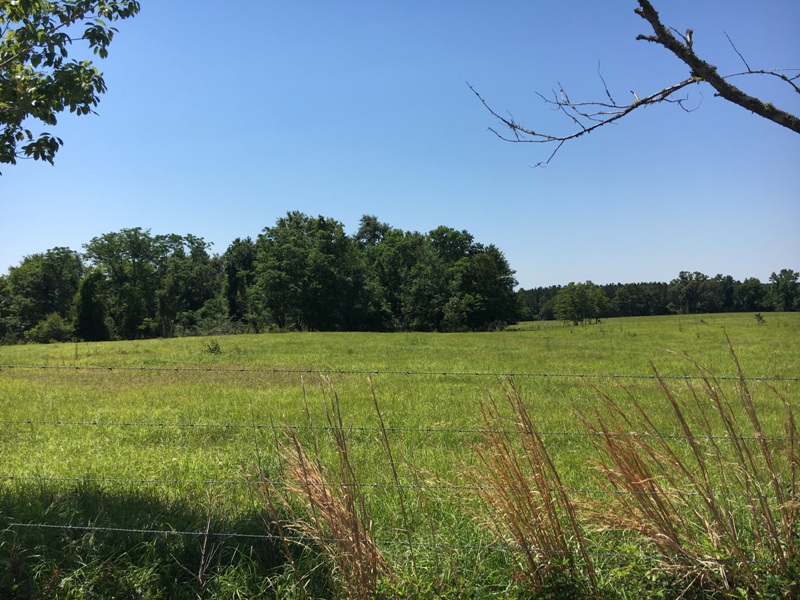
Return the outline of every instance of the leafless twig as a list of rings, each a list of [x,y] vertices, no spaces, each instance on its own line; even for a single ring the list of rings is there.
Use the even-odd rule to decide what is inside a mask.
[[[565,114],[579,128],[575,132],[564,135],[557,135],[536,131],[519,124],[511,115],[504,117],[493,110],[484,98],[469,84],[471,89],[491,114],[495,118],[511,131],[511,136],[504,135],[493,128],[488,129],[504,141],[534,143],[555,143],[556,147],[546,160],[536,164],[536,166],[543,166],[549,163],[566,141],[576,139],[601,127],[619,120],[635,110],[642,107],[663,102],[670,102],[678,105],[687,112],[695,110],[686,106],[687,98],[676,99],[671,97],[676,92],[696,82],[696,78],[690,78],[641,99],[634,93],[634,102],[625,106],[612,102],[572,102],[561,86],[559,93],[553,93],[553,100],[538,94],[543,100]]]
[[[653,35],[639,34],[636,39],[659,44],[674,54],[690,68],[690,77],[642,98],[632,89],[633,103],[621,104],[615,102],[598,66],[598,74],[602,82],[608,102],[593,101],[585,102],[573,102],[559,82],[559,92],[554,91],[552,99],[538,94],[546,102],[562,113],[572,122],[575,131],[561,135],[548,133],[524,126],[515,120],[512,115],[504,116],[498,114],[472,85],[468,85],[492,116],[511,132],[501,133],[490,127],[493,133],[505,141],[550,144],[556,147],[545,161],[538,162],[536,166],[547,165],[566,142],[580,137],[606,125],[616,122],[636,110],[646,106],[665,102],[675,104],[687,112],[695,110],[686,105],[688,98],[675,98],[675,93],[694,83],[707,82],[715,91],[716,95],[800,134],[800,118],[746,93],[729,82],[730,78],[748,75],[766,75],[778,78],[792,87],[799,94],[800,88],[795,82],[800,78],[800,69],[753,70],[729,38],[728,39],[746,67],[747,71],[723,76],[718,73],[716,67],[698,57],[693,48],[694,34],[693,29],[687,29],[684,34],[663,25],[658,14],[649,0],[637,0],[639,5],[634,11],[651,25]]]

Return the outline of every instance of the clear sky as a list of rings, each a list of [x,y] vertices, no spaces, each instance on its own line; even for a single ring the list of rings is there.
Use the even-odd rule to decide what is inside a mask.
[[[597,65],[617,101],[648,94],[688,77],[687,68],[662,48],[634,38],[651,31],[633,11],[636,1],[343,0],[336,2],[253,0],[141,0],[141,14],[120,23],[107,60],[100,62],[109,88],[94,116],[63,115],[53,132],[65,141],[54,166],[29,160],[0,168],[0,273],[30,254],[60,245],[77,249],[97,235],[139,225],[155,234],[193,234],[214,243],[213,250],[222,254],[234,237],[255,237],[291,209],[338,219],[353,234],[362,215],[371,214],[397,228],[426,232],[440,225],[469,230],[478,242],[499,246],[525,288],[589,280],[595,283],[669,281],[685,270],[767,280],[772,271],[800,267],[800,136],[715,97],[707,85],[689,87],[690,114],[668,105],[649,107],[564,147],[547,168],[531,168],[549,155],[550,146],[503,143],[487,130],[494,121],[467,87],[469,82],[497,109],[540,131],[563,131],[570,125],[536,96],[562,85],[574,101],[604,98]],[[752,68],[800,68],[800,1],[655,0],[663,21],[681,31],[694,28],[694,49],[726,75],[745,67],[725,36],[726,32]],[[740,78],[736,82],[795,114],[800,114],[800,96],[768,81]]]

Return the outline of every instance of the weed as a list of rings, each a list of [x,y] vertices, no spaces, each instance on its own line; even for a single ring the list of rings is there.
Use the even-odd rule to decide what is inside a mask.
[[[214,337],[208,341],[203,343],[204,350],[208,353],[214,355],[219,355],[222,351],[219,343]]]

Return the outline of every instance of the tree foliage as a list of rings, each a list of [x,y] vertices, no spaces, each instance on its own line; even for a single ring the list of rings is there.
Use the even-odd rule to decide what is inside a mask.
[[[783,269],[778,273],[773,272],[770,277],[772,297],[775,309],[781,311],[787,311],[800,310],[800,284],[798,280],[800,273],[790,269]]]
[[[149,231],[138,228],[128,228],[93,238],[85,247],[85,256],[104,276],[104,302],[112,327],[112,335],[126,339],[173,335],[180,329],[191,330],[202,319],[204,306],[221,292],[221,286],[218,264],[208,253],[210,245],[201,238],[192,235],[182,236],[174,234],[152,236]]]
[[[0,280],[0,337],[7,340],[47,341],[72,336],[82,340],[131,339],[160,336],[271,330],[428,331],[485,330],[517,321],[520,307],[512,271],[499,248],[476,243],[470,233],[442,226],[427,234],[398,230],[370,215],[362,218],[358,232],[347,236],[343,224],[333,219],[293,211],[262,231],[257,240],[236,238],[221,256],[210,254],[211,245],[195,235],[154,235],[140,228],[129,228],[95,237],[84,245],[84,255],[60,248],[27,258]],[[90,267],[84,277],[84,258]]]
[[[260,301],[280,329],[339,330],[352,329],[357,319],[354,312],[358,267],[355,241],[347,236],[341,223],[321,216],[315,218],[296,211],[280,219],[274,227],[266,228],[257,240],[257,255],[256,282]]]
[[[66,110],[77,115],[85,115],[93,112],[106,88],[103,76],[91,60],[70,58],[70,52],[76,42],[82,42],[94,55],[105,58],[116,30],[110,23],[134,16],[140,10],[137,0],[15,0],[0,2],[0,128],[0,163],[15,164],[18,158],[31,158],[52,163],[63,141],[48,131],[35,132],[30,129],[32,120],[47,126],[56,126],[58,114]]]
[[[244,239],[236,238],[230,245],[222,257],[222,262],[224,273],[223,289],[225,301],[227,305],[227,315],[234,322],[246,324],[251,322],[253,316],[251,311],[250,300],[250,290],[254,284],[255,271],[256,245],[249,237]]]
[[[92,268],[81,282],[75,298],[75,334],[77,338],[86,341],[104,341],[109,339],[109,332],[106,320],[106,306],[103,299],[105,282],[102,271]]]
[[[93,238],[85,247],[85,255],[95,268],[100,270],[108,281],[106,303],[109,315],[114,325],[114,333],[125,339],[133,339],[147,336],[155,318],[156,302],[156,293],[158,286],[157,272],[164,257],[160,249],[164,244],[165,240],[164,236],[152,237],[149,232],[138,228],[130,228]]]
[[[56,247],[45,252],[26,256],[18,266],[11,268],[5,279],[4,319],[4,327],[6,334],[12,337],[19,337],[26,331],[31,329],[50,315],[55,315],[68,321],[71,317],[73,299],[84,274],[84,266],[81,256],[75,251],[62,247]]]
[[[557,319],[577,325],[596,322],[601,318],[607,316],[609,303],[601,288],[588,281],[584,283],[570,283],[558,292],[555,298],[555,315]]]
[[[192,234],[155,235],[141,228],[130,228],[97,236],[84,245],[84,254],[62,247],[27,256],[0,279],[0,342],[130,339],[184,335],[284,330],[369,331],[481,331],[497,329],[522,319],[559,319],[572,324],[586,324],[607,317],[742,311],[800,310],[800,273],[788,268],[773,273],[766,284],[753,277],[740,282],[729,276],[684,271],[670,282],[597,285],[589,282],[516,291],[514,272],[497,246],[481,244],[467,231],[441,226],[427,233],[404,231],[365,214],[355,235],[347,235],[341,222],[322,216],[313,217],[295,210],[263,230],[256,240],[236,238],[221,256],[211,253],[211,244]]]
[[[589,283],[518,290],[518,295],[524,308],[523,319],[548,320],[559,319],[577,324],[597,318],[588,310],[588,297],[581,288],[591,288],[595,294],[600,294],[604,297],[595,296],[602,309],[597,312],[601,316],[616,317],[733,312],[787,311],[800,310],[800,274],[790,269],[783,269],[778,273],[773,273],[766,284],[753,277],[739,281],[728,275],[717,274],[713,278],[699,272],[684,271],[668,283],[661,282],[596,285]]]

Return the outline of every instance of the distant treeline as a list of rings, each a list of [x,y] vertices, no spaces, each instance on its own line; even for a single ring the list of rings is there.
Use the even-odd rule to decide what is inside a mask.
[[[341,222],[291,211],[255,239],[235,239],[222,255],[211,254],[209,243],[194,235],[153,235],[138,227],[100,235],[84,245],[82,253],[63,247],[28,256],[0,279],[0,342],[132,339],[196,334],[298,330],[359,331],[452,331],[496,329],[516,321],[521,313],[514,274],[500,249],[475,242],[470,233],[442,226],[426,234],[395,229],[372,216],[363,216],[356,234],[348,237]]]
[[[514,273],[500,250],[476,242],[470,233],[443,226],[424,234],[396,229],[372,216],[363,216],[356,234],[348,236],[338,220],[290,212],[256,238],[235,239],[222,255],[210,253],[211,244],[194,235],[152,235],[149,230],[130,228],[92,238],[80,252],[61,247],[30,255],[0,278],[0,343],[127,339],[186,335],[278,331],[476,331],[497,329],[520,320],[557,319],[578,324],[606,317],[712,312],[800,310],[798,273],[787,268],[773,274],[767,284],[753,278],[739,282],[728,276],[683,272],[669,283],[618,284],[598,286],[589,282],[516,291]]]
[[[741,282],[729,276],[718,275],[711,277],[698,272],[681,272],[678,277],[667,283],[660,282],[596,285],[591,282],[519,290],[518,295],[523,305],[522,320],[562,320],[577,323],[605,317],[614,317],[704,313],[739,312],[800,311],[800,274],[790,269],[783,269],[769,277],[769,283],[763,283],[756,278],[748,278]]]

